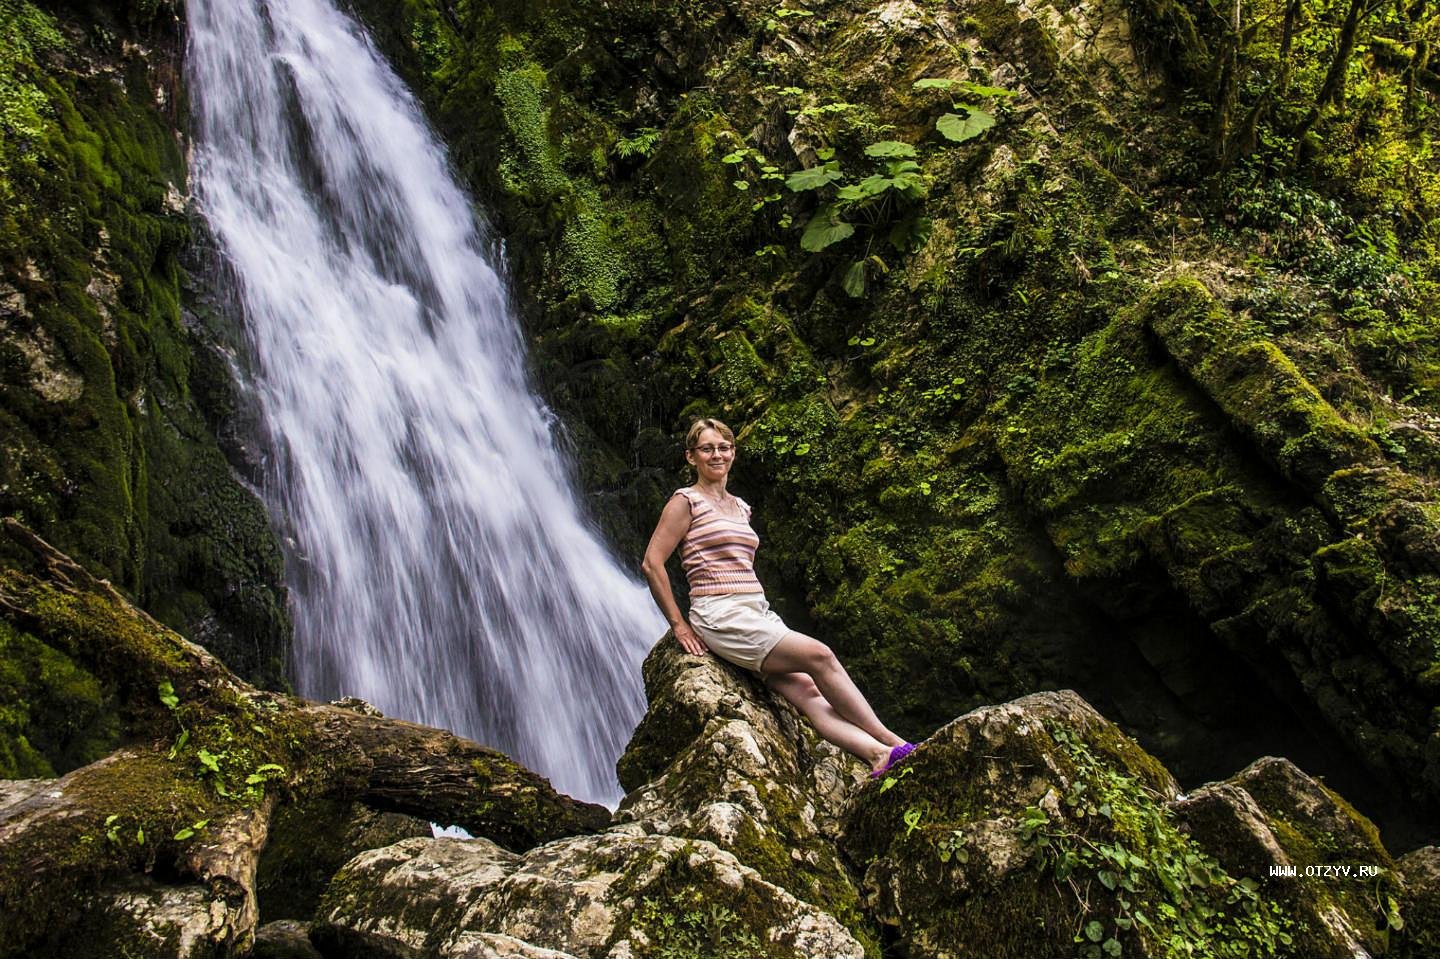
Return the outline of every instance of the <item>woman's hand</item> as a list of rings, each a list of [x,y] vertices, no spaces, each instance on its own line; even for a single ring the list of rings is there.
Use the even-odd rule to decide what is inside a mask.
[[[692,655],[708,655],[708,649],[695,633],[692,627],[687,622],[683,621],[672,628],[677,639],[686,652]]]

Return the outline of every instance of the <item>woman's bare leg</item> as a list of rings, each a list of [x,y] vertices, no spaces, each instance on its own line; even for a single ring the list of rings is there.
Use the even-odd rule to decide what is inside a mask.
[[[864,730],[840,716],[826,699],[810,676],[801,672],[767,673],[763,679],[769,687],[782,695],[808,718],[822,738],[854,755],[875,769],[881,767],[888,758],[891,747],[880,742]]]
[[[806,635],[791,631],[769,653],[762,664],[762,674],[798,672],[808,674],[838,715],[864,731],[880,743],[893,747],[905,741],[885,727],[828,646]]]

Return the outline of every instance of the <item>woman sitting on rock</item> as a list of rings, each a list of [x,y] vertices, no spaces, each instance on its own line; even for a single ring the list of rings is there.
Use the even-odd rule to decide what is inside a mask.
[[[765,682],[807,716],[823,738],[867,762],[876,777],[915,749],[883,725],[829,647],[815,639],[789,629],[769,605],[752,566],[759,540],[749,524],[750,506],[725,490],[735,456],[735,442],[732,430],[716,419],[699,419],[687,434],[685,456],[698,475],[693,486],[676,490],[664,508],[645,553],[643,568],[653,596],[683,648],[692,655],[704,655],[707,650],[741,667],[759,673]],[[678,544],[690,589],[691,606],[688,623],[679,611],[664,565]]]

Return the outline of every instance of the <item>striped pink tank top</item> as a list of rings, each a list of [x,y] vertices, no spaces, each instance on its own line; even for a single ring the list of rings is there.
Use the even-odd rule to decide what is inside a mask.
[[[748,504],[735,496],[743,514],[742,519],[725,515],[703,494],[691,488],[681,488],[671,495],[683,495],[689,503],[691,512],[691,525],[680,543],[682,565],[688,580],[691,595],[764,592],[754,573],[754,561],[759,539],[750,526],[748,520],[751,510]]]

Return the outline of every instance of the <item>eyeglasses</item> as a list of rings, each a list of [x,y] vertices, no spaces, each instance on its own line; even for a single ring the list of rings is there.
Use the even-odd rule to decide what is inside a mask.
[[[718,452],[722,454],[728,454],[733,452],[735,448],[734,444],[726,443],[715,445],[706,445],[690,448],[694,451],[703,455],[708,456]]]

